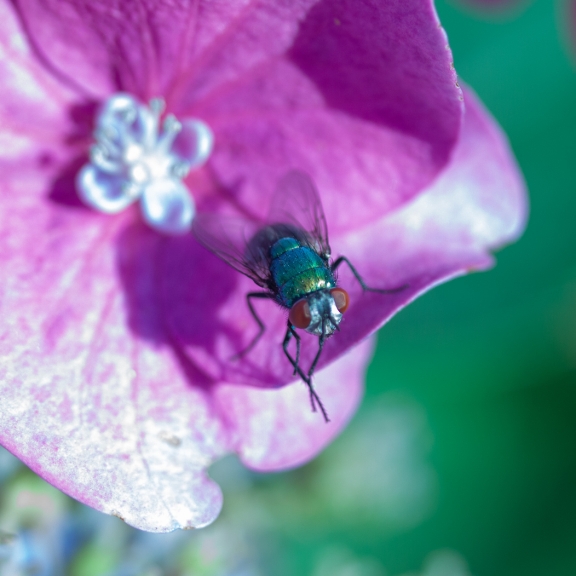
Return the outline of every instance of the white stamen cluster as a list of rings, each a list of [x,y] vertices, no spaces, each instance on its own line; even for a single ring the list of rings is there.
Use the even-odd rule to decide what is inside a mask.
[[[119,93],[107,100],[99,113],[94,134],[95,142],[91,150],[89,163],[82,168],[77,177],[77,188],[80,196],[86,204],[104,213],[118,213],[139,199],[144,220],[154,228],[165,233],[178,234],[188,232],[196,211],[192,196],[182,181],[193,168],[197,168],[206,161],[212,151],[213,137],[210,128],[201,120],[191,119],[180,122],[172,115],[168,115],[161,124],[164,102],[160,99],[152,99],[147,107],[141,104],[128,94]]]

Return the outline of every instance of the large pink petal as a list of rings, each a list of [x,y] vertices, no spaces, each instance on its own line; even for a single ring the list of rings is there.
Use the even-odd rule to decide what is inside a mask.
[[[216,189],[224,188],[249,210],[258,210],[263,193],[268,193],[283,172],[296,167],[309,171],[326,195],[347,202],[353,190],[355,222],[371,221],[417,194],[447,162],[461,123],[461,98],[445,34],[439,24],[432,0],[397,0],[358,2],[354,0],[221,0],[217,2],[205,0],[115,2],[111,0],[12,0],[40,60],[66,84],[89,96],[103,98],[122,88],[144,100],[152,96],[166,97],[170,109],[182,117],[195,114],[208,122],[215,132],[216,146],[209,167]],[[335,231],[352,225],[343,213],[326,206]]]
[[[294,167],[309,172],[325,196],[334,202],[325,207],[335,232],[377,219],[421,191],[446,163],[460,128],[462,98],[454,73],[447,41],[431,2],[419,0],[398,0],[359,2],[352,0],[283,2],[271,1],[253,3],[226,31],[226,36],[218,43],[210,44],[194,63],[189,83],[180,80],[181,96],[175,103],[176,107],[202,117],[215,131],[215,149],[209,166],[213,178],[250,213],[262,214],[267,205],[261,201],[263,193],[270,194],[281,174]]]
[[[44,188],[44,177],[31,169],[26,175],[3,182],[6,198],[0,206],[2,256],[0,263],[2,277],[0,343],[0,442],[47,480],[79,500],[144,529],[162,531],[184,526],[202,526],[215,518],[221,505],[221,491],[203,473],[207,465],[226,450],[226,431],[211,406],[201,385],[207,380],[190,373],[163,336],[162,319],[150,302],[155,298],[149,263],[137,258],[141,248],[147,254],[146,235],[134,236],[126,225],[127,217],[106,218],[84,210],[40,202],[27,192]],[[130,308],[118,274],[135,283],[131,295],[143,308]]]
[[[40,61],[60,79],[82,93],[102,98],[118,90],[130,92],[142,99],[158,96],[169,97],[176,82],[203,53],[226,42],[227,35],[253,10],[254,0],[135,0],[127,2],[107,0],[2,0],[12,4],[17,12]]]
[[[213,19],[220,25],[222,16],[233,18],[235,10],[241,9],[242,3],[230,1],[217,2],[144,0],[121,2],[105,0],[12,0],[39,60],[62,81],[83,94],[101,98],[119,90],[126,91],[144,99],[165,94],[170,84],[188,63],[199,27],[214,27]]]
[[[173,243],[138,222],[137,209],[112,217],[38,197],[46,188],[46,173],[22,162],[22,170],[3,179],[5,197],[0,205],[0,241],[4,247],[0,261],[0,318],[0,442],[44,478],[73,497],[97,509],[118,516],[140,529],[166,531],[181,527],[200,527],[214,520],[221,507],[221,492],[206,475],[206,467],[226,453],[238,450],[248,465],[261,469],[291,466],[311,458],[344,426],[358,403],[369,349],[363,345],[318,376],[318,387],[334,421],[326,426],[319,414],[311,414],[307,393],[301,382],[271,393],[243,387],[221,387],[189,361],[166,330],[159,278],[163,254]],[[202,309],[215,303],[211,296],[186,320],[192,324],[202,321]],[[266,424],[270,426],[259,450],[256,430]]]
[[[13,11],[6,3],[0,3],[0,19],[2,23],[0,30],[0,162],[3,177],[10,165],[21,161],[23,155],[38,162],[50,163],[52,157],[60,151],[66,133],[71,131],[73,124],[67,110],[73,103],[73,94],[63,86],[39,64],[29,47]]]
[[[333,255],[345,254],[353,262],[371,287],[392,288],[407,284],[407,288],[397,294],[383,295],[363,292],[344,265],[339,281],[351,292],[352,304],[342,323],[341,331],[328,341],[320,365],[325,365],[382,324],[420,294],[439,283],[472,270],[485,269],[493,263],[489,251],[517,238],[524,228],[526,217],[526,198],[523,180],[503,134],[473,94],[467,92],[465,122],[461,136],[450,165],[433,185],[410,204],[367,227],[363,227],[344,235],[332,235]],[[188,354],[214,378],[260,385],[277,386],[291,380],[291,369],[282,351],[287,313],[268,300],[256,303],[257,310],[267,327],[267,334],[250,353],[240,359],[230,360],[234,355],[247,346],[258,329],[246,306],[245,295],[256,287],[251,281],[215,259],[213,263],[191,246],[187,249],[173,251],[165,261],[164,275],[167,288],[182,279],[183,263],[189,258],[204,262],[203,290],[189,292],[171,300],[178,303],[167,309],[167,317],[173,332]],[[215,308],[204,308],[202,324],[197,325],[187,320],[206,298],[208,292],[214,294]],[[308,366],[317,348],[317,338],[303,333],[303,366]],[[202,338],[207,326],[215,326],[209,339]],[[164,298],[177,293],[167,289]],[[195,281],[190,272],[187,284]]]
[[[318,374],[315,382],[315,386],[331,419],[330,423],[325,423],[319,413],[309,411],[309,394],[305,385],[300,382],[275,390],[260,390],[243,386],[223,386],[218,389],[216,396],[229,423],[234,449],[247,466],[262,471],[272,471],[300,465],[314,456],[340,431],[354,413],[361,398],[366,366],[373,351],[373,340],[367,340]]]

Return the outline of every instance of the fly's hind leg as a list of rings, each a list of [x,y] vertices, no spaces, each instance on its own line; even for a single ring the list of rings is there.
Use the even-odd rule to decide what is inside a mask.
[[[283,344],[283,348],[284,352],[294,369],[294,373],[299,375],[308,387],[309,389],[311,405],[313,411],[316,412],[316,405],[317,403],[326,422],[330,422],[326,411],[318,395],[313,387],[310,377],[307,377],[301,369],[298,362],[299,358],[300,342],[300,337],[294,329],[291,323],[289,321]],[[291,355],[288,350],[289,343],[293,336],[295,338],[297,345],[297,356],[295,360]]]
[[[385,294],[393,294],[402,291],[409,286],[406,284],[396,288],[390,289],[382,289],[374,288],[367,286],[362,278],[358,272],[348,259],[343,256],[338,257],[330,267],[332,272],[335,272],[338,267],[344,262],[346,263],[364,291],[368,291],[380,293]]]
[[[247,305],[252,315],[259,327],[259,331],[248,346],[243,350],[232,357],[231,360],[235,360],[242,357],[252,350],[262,336],[266,329],[266,327],[254,309],[251,299],[255,298],[262,299],[269,299],[273,296],[267,292],[251,292],[246,295],[246,299]]]

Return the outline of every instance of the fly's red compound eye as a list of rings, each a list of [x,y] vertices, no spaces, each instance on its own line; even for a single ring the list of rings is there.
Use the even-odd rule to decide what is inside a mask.
[[[289,315],[289,320],[293,326],[301,329],[305,329],[310,325],[311,321],[311,314],[309,305],[306,299],[301,299],[294,304],[290,310]]]
[[[335,288],[330,290],[330,293],[334,300],[336,306],[341,313],[345,313],[348,308],[350,303],[350,299],[347,291],[342,288]]]

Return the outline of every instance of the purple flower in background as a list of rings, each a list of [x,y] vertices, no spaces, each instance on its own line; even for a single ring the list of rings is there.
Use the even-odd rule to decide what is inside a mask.
[[[458,88],[445,38],[431,1],[263,0],[96,2],[89,0],[1,0],[0,5],[0,174],[1,180],[0,441],[46,480],[79,500],[145,530],[160,531],[208,525],[221,509],[221,492],[204,471],[213,461],[232,451],[253,470],[278,470],[303,463],[321,450],[348,421],[359,401],[372,343],[364,339],[415,297],[442,281],[493,264],[489,251],[519,236],[525,221],[525,197],[522,179],[501,132],[473,95]],[[307,390],[294,376],[281,348],[285,316],[266,301],[267,336],[242,360],[229,360],[253,338],[256,328],[244,301],[253,284],[197,244],[187,231],[196,211],[242,211],[256,220],[266,214],[268,200],[280,177],[294,167],[309,173],[317,185],[325,208],[333,252],[348,255],[370,286],[410,286],[396,295],[364,294],[344,271],[339,279],[353,298],[340,332],[328,342],[315,383],[332,420],[329,424],[310,411]],[[309,362],[316,346],[303,336],[303,365]]]

